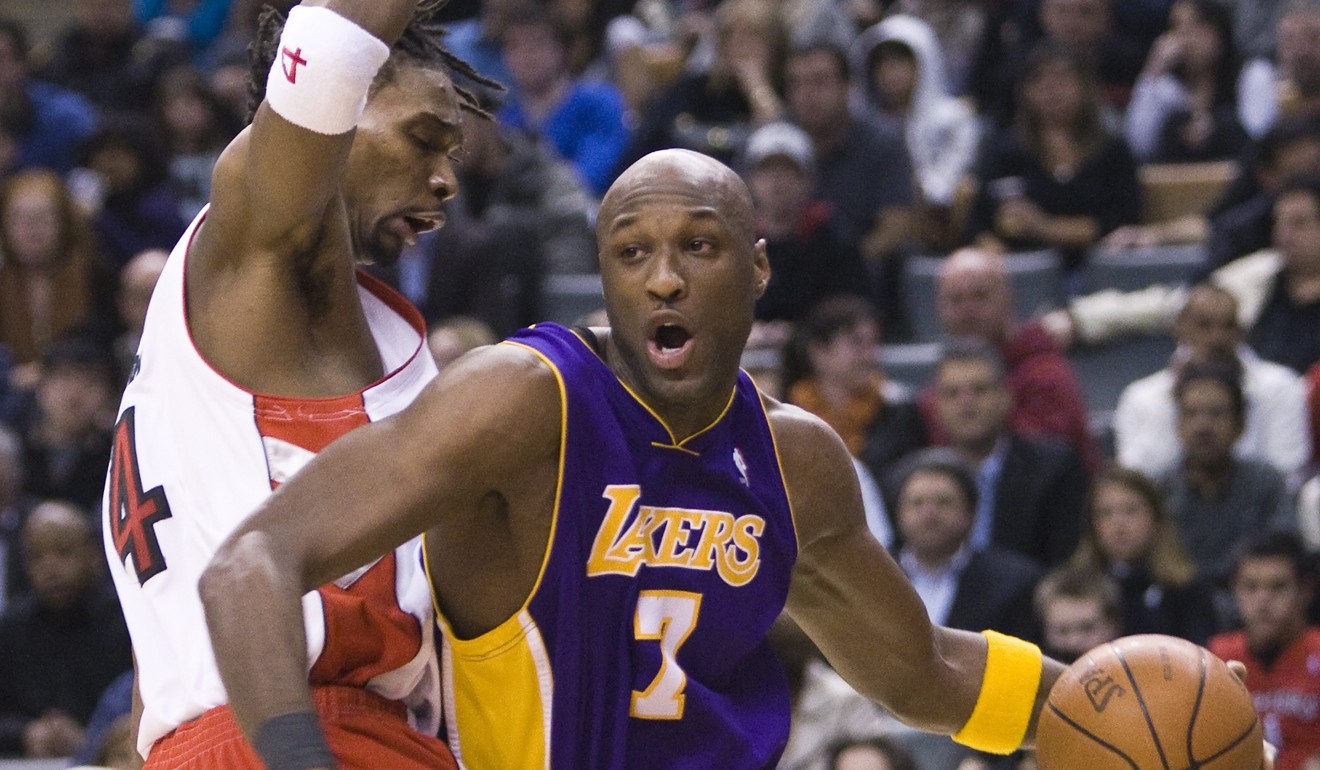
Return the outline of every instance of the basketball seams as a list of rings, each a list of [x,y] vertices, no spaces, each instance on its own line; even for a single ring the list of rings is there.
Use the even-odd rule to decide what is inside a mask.
[[[1199,760],[1194,763],[1193,767],[1198,767],[1212,762],[1235,748],[1254,733],[1256,729],[1256,723],[1253,722],[1244,732],[1223,748],[1203,760]]]
[[[1097,744],[1111,751],[1128,764],[1132,770],[1142,770],[1139,766],[1125,753],[1117,747],[1096,735],[1075,721],[1051,702],[1046,702],[1049,709],[1061,720]]]
[[[1073,664],[1053,686],[1043,710],[1036,737],[1042,770],[1259,770],[1260,723],[1250,698],[1234,673],[1212,653],[1188,641],[1157,635],[1139,635],[1098,645]]]
[[[1207,676],[1207,661],[1205,649],[1200,649],[1198,657],[1199,661],[1199,680],[1192,711],[1186,733],[1186,740],[1187,756],[1190,762],[1189,769],[1199,767],[1202,762],[1196,758],[1196,754],[1193,747],[1193,738],[1201,704],[1203,700]]]
[[[1171,770],[1170,766],[1147,705],[1142,695],[1140,687],[1121,649],[1116,644],[1111,642],[1110,647],[1123,669],[1133,689],[1134,694],[1140,707],[1159,756],[1163,770]]]

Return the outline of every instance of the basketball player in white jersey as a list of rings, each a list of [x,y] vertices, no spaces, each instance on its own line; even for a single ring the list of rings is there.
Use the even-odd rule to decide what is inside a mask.
[[[420,234],[443,224],[442,204],[457,191],[451,156],[459,147],[461,112],[479,112],[469,94],[453,84],[451,72],[489,84],[440,47],[434,0],[306,0],[284,20],[268,8],[254,44],[253,122],[225,151],[214,169],[212,201],[176,246],[153,294],[133,373],[121,403],[105,501],[105,545],[134,644],[140,704],[137,745],[149,768],[415,768],[453,767],[448,750],[434,738],[440,717],[429,593],[415,540],[304,597],[308,655],[295,665],[313,693],[290,694],[249,744],[234,721],[215,663],[197,591],[197,579],[221,541],[281,483],[342,432],[401,410],[434,375],[420,314],[399,295],[356,269],[363,261],[390,263]]]

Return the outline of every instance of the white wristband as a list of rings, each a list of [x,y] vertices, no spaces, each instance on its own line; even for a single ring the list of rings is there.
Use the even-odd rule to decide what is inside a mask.
[[[321,134],[334,135],[346,133],[356,127],[364,111],[369,89],[379,69],[389,59],[390,47],[352,21],[325,7],[299,5],[290,10],[267,81],[266,101],[274,111],[291,123]]]

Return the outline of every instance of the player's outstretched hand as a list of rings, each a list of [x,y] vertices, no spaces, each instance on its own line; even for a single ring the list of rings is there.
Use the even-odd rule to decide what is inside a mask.
[[[1278,749],[1267,741],[1264,742],[1263,763],[1262,770],[1273,770],[1275,757]],[[1245,664],[1240,661],[1235,660],[1227,661],[1228,668],[1241,680],[1244,681],[1247,675],[1247,670]]]

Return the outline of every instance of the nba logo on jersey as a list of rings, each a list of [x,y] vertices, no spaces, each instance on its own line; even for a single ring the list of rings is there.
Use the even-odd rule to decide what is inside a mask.
[[[732,454],[733,462],[738,471],[741,482],[744,486],[750,487],[750,483],[747,471],[748,470],[746,462],[739,448],[734,448]]]

